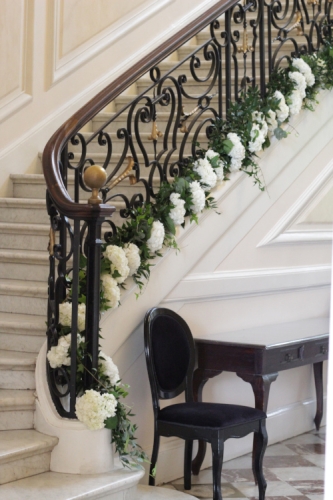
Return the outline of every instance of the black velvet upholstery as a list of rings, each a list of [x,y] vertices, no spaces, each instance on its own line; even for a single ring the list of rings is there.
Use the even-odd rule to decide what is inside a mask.
[[[190,346],[183,328],[174,318],[166,316],[157,316],[152,323],[152,351],[154,360],[154,364],[157,380],[161,388],[169,391],[177,388],[183,381],[187,373],[190,356]]]
[[[224,428],[260,419],[265,419],[266,415],[263,411],[249,407],[237,405],[230,405],[210,403],[202,403],[190,402],[171,405],[159,411],[158,416],[158,421],[172,422],[176,422],[180,424],[187,425],[211,428]]]
[[[186,490],[191,489],[191,472],[193,439],[211,443],[212,450],[213,500],[222,500],[221,485],[221,475],[223,458],[224,440],[234,437],[240,438],[254,432],[256,437],[256,442],[253,465],[254,476],[258,484],[259,494],[259,500],[265,500],[266,481],[263,475],[262,464],[264,453],[267,443],[267,434],[265,426],[266,413],[251,407],[213,403],[193,402],[192,380],[195,363],[195,344],[189,327],[181,317],[172,311],[164,308],[153,308],[147,312],[145,319],[145,352],[153,402],[154,416],[154,442],[150,468],[149,485],[155,485],[155,479],[153,473],[156,466],[158,455],[160,436],[176,436],[185,440],[184,466],[184,486]],[[172,399],[185,391],[185,403],[173,404],[160,410],[159,399]]]

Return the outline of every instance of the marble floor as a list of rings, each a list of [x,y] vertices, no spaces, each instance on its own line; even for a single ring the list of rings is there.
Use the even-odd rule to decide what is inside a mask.
[[[266,500],[323,500],[324,494],[325,432],[325,428],[321,428],[319,432],[313,431],[270,446],[266,450],[264,461],[264,472],[267,483]],[[227,462],[223,465],[222,482],[222,491],[223,499],[244,500],[258,500],[258,491],[254,483],[251,468],[251,456],[247,455]],[[200,472],[199,476],[193,476],[192,489],[188,493],[201,500],[212,500],[212,474],[210,468]],[[183,492],[183,479],[181,478],[163,486]]]

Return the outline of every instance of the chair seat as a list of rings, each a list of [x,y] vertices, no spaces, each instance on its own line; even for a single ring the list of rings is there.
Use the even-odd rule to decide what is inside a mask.
[[[198,402],[190,402],[170,405],[159,411],[158,418],[159,421],[202,427],[217,428],[224,428],[254,421],[265,419],[267,415],[263,411],[253,408],[245,406],[228,404],[206,403]]]

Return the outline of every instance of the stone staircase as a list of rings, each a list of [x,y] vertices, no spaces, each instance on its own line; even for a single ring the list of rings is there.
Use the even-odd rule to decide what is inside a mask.
[[[0,199],[0,364],[0,485],[0,499],[44,499],[47,493],[49,499],[86,498],[124,498],[113,494],[115,481],[122,484],[122,471],[118,470],[107,477],[73,477],[49,472],[51,450],[57,443],[57,438],[40,434],[34,430],[35,376],[34,375],[36,357],[45,339],[45,324],[47,307],[48,243],[49,222],[46,210],[44,179],[40,163],[35,174],[12,175],[13,197]],[[153,491],[139,488],[141,492],[137,498],[182,498],[183,494],[166,490],[156,495]],[[111,117],[112,113],[102,112],[91,123],[92,132]],[[201,93],[206,84],[196,84],[189,75],[186,87],[190,92]],[[115,101],[115,112],[133,99],[134,95],[122,95]],[[113,163],[119,159],[124,141],[114,139]],[[151,130],[151,124],[147,124],[146,128],[142,127],[144,142],[148,151],[152,151],[153,144],[147,140]],[[180,60],[194,50],[196,40],[178,50]],[[96,161],[105,157],[96,140],[90,146]],[[139,190],[124,180],[121,186],[123,192],[129,197]],[[163,131],[169,114],[165,112],[158,112],[158,128]],[[137,84],[137,93],[142,92],[150,82],[145,75]],[[121,117],[108,126],[113,135],[125,118]],[[197,74],[205,75],[211,64],[204,60]],[[170,69],[176,62],[166,61],[160,64],[161,71]],[[194,105],[185,100],[186,112],[190,112]],[[124,206],[121,202],[111,202],[118,209]],[[200,35],[198,42],[202,43],[208,32]],[[73,185],[73,179],[69,177],[69,192]],[[114,221],[120,223],[119,215],[115,214]],[[203,143],[205,139],[203,133],[198,139]],[[129,494],[128,499],[136,497]],[[78,153],[73,146],[73,153]],[[89,137],[90,131],[84,134]]]

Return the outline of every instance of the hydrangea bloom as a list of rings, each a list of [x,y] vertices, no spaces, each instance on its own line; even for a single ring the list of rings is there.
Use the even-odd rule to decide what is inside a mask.
[[[109,378],[111,385],[118,385],[120,379],[119,374],[118,368],[112,360],[112,358],[108,356],[104,353],[101,351],[99,354],[100,362],[102,366],[102,370],[103,374],[107,376]]]
[[[300,93],[298,90],[294,90],[289,97],[288,100],[290,115],[297,115],[300,111],[301,110],[303,101]]]
[[[201,212],[203,209],[205,205],[205,193],[200,184],[198,181],[192,181],[190,184],[190,188],[192,199],[192,203],[191,207],[192,211],[196,214]]]
[[[128,260],[124,251],[121,247],[114,245],[108,245],[103,253],[104,257],[108,259],[111,263],[111,274],[113,275],[116,270],[119,274],[121,275],[115,278],[118,284],[123,283],[128,276],[130,271],[128,264]]]
[[[252,152],[257,152],[262,150],[262,146],[266,139],[268,131],[268,127],[266,121],[262,112],[253,112],[252,117],[253,123],[250,135],[251,136],[251,140],[248,145],[249,151]]]
[[[277,117],[276,113],[272,110],[271,109],[268,111],[268,115],[266,119],[269,131],[274,134],[274,130],[278,127],[278,123],[276,117]]]
[[[306,94],[306,92],[305,92],[307,84],[306,85],[306,80],[303,74],[297,71],[293,72],[289,72],[289,77],[296,85],[296,86],[295,90],[299,92],[301,96],[301,98],[305,98]]]
[[[217,178],[213,168],[208,158],[201,158],[195,161],[193,165],[193,170],[198,173],[201,179],[201,182],[206,188],[208,190],[212,189],[216,184]]]
[[[310,67],[303,59],[299,58],[296,58],[292,60],[292,66],[296,69],[301,73],[302,73],[305,78],[307,87],[308,86],[313,86],[315,82],[315,78]]]
[[[231,158],[230,170],[231,172],[239,170],[241,168],[243,159],[245,158],[245,147],[243,146],[239,137],[236,133],[228,133],[227,138],[232,142],[234,146],[233,147],[229,153],[229,155]]]
[[[284,95],[279,91],[275,91],[274,96],[276,98],[280,100],[279,107],[276,112],[277,118],[280,123],[282,123],[288,118],[289,114],[289,108],[285,101]]]
[[[120,290],[116,280],[108,273],[105,273],[101,275],[102,288],[104,296],[108,303],[108,306],[114,309],[118,307],[120,299]]]
[[[71,344],[71,334],[67,334],[69,335],[59,337],[58,344],[59,345],[51,347],[47,354],[47,358],[52,368],[57,368],[62,366],[62,365],[66,366],[70,366],[71,360],[68,350],[69,351]],[[84,341],[84,338],[77,334],[77,345]]]
[[[117,405],[117,401],[113,394],[107,394],[109,393],[101,394],[94,390],[87,390],[81,397],[77,398],[76,405],[76,415],[79,421],[83,422],[90,430],[96,430],[104,428],[104,421],[108,418],[115,416]]]
[[[131,243],[127,243],[124,248],[124,251],[128,261],[129,270],[129,276],[131,276],[136,273],[141,263],[140,254],[139,248],[135,244]]]
[[[153,222],[152,226],[151,235],[149,239],[147,241],[147,245],[150,251],[153,253],[161,249],[162,248],[165,235],[165,230],[163,224],[159,221],[158,220]]]
[[[178,193],[172,193],[170,196],[170,201],[174,208],[171,209],[169,215],[170,217],[173,221],[175,225],[179,225],[183,224],[185,220],[184,216],[185,216],[186,211],[184,207],[185,203],[185,201],[180,198],[180,194]]]
[[[59,322],[61,325],[71,327],[72,321],[72,303],[68,302],[65,302],[59,305]],[[78,329],[81,333],[85,328],[86,305],[83,303],[78,305]]]

